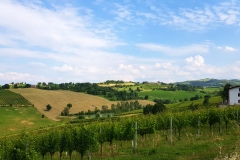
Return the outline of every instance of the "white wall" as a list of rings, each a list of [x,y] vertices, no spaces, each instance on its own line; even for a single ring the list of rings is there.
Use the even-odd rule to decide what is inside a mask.
[[[235,87],[237,88],[233,88],[229,90],[229,103],[230,105],[239,104],[240,104],[240,103],[238,103],[238,100],[240,100],[240,96],[239,98],[238,93],[240,93],[239,90],[240,87]]]

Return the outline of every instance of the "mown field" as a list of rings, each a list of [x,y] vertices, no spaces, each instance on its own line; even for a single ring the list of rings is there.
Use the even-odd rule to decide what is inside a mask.
[[[179,101],[180,99],[183,100],[186,98],[189,100],[190,100],[190,98],[195,96],[196,95],[201,96],[203,98],[205,94],[198,91],[192,91],[194,92],[186,91],[172,91],[156,90],[153,90],[149,91],[139,92],[139,96],[144,97],[146,95],[150,96],[149,97],[149,100],[153,101],[155,98],[162,99],[166,99],[175,100]]]
[[[51,90],[44,90],[29,88],[25,88],[27,89],[12,89],[11,91],[15,92],[20,94],[33,104],[37,108],[39,112],[43,114],[49,118],[54,120],[58,120],[56,116],[59,116],[61,112],[68,103],[71,103],[73,107],[70,110],[70,114],[73,113],[78,113],[81,111],[94,110],[96,106],[100,110],[103,105],[107,105],[110,109],[112,103],[116,105],[117,101],[110,101],[104,98],[87,94],[82,93],[63,90],[59,90],[55,91]],[[145,105],[150,103],[154,103],[149,101],[143,100],[139,100],[139,104]],[[46,107],[47,104],[50,104],[53,108],[49,111],[45,111]]]
[[[42,118],[42,114],[34,107],[0,107],[0,118],[1,118],[0,122],[0,126],[1,130],[0,133],[0,137],[6,135],[18,133],[22,132],[24,130],[28,131],[43,128],[50,126],[59,124],[60,123],[51,120],[45,117],[46,118]]]

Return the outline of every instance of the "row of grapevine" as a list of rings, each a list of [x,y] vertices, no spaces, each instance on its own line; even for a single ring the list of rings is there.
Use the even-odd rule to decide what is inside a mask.
[[[0,106],[20,106],[24,105],[22,106],[27,106],[32,105],[29,101],[19,94],[13,92],[9,90],[0,90]]]
[[[36,131],[34,133],[24,134],[14,137],[7,137],[0,140],[0,156],[4,159],[33,159],[40,156],[44,159],[45,155],[50,154],[51,160],[55,153],[59,152],[60,159],[62,158],[63,152],[67,152],[71,160],[72,153],[78,153],[81,160],[85,154],[91,157],[91,153],[100,150],[101,156],[103,153],[102,147],[104,143],[108,143],[111,149],[111,153],[113,154],[113,143],[115,140],[120,142],[123,141],[129,141],[134,139],[135,129],[135,124],[138,124],[137,128],[137,132],[142,138],[146,140],[146,135],[151,134],[157,131],[165,131],[166,135],[166,140],[169,134],[170,126],[170,119],[172,119],[173,128],[177,130],[177,135],[180,139],[182,129],[188,127],[195,129],[200,133],[200,129],[204,126],[209,126],[211,133],[212,131],[212,126],[215,125],[219,126],[219,133],[222,133],[222,127],[224,123],[227,132],[229,122],[238,122],[238,107],[228,107],[230,108],[214,109],[206,109],[193,112],[177,113],[165,113],[156,115],[140,116],[126,117],[113,121],[99,122],[83,124],[65,125],[54,128]]]

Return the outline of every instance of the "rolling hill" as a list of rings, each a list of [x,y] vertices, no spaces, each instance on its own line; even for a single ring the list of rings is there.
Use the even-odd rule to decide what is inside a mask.
[[[27,88],[23,89],[12,89],[10,90],[14,92],[20,94],[34,105],[38,110],[40,112],[49,118],[53,120],[58,120],[57,117],[68,103],[71,103],[73,107],[70,109],[70,113],[77,113],[81,111],[94,110],[95,106],[99,108],[97,109],[101,109],[103,105],[107,105],[110,109],[112,103],[116,104],[118,102],[116,101],[110,101],[101,97],[82,93],[63,90],[44,90],[32,88]],[[139,102],[143,105],[149,104],[153,104],[154,103],[146,100],[139,100]],[[53,107],[50,111],[46,111],[46,105],[49,104]]]
[[[194,86],[210,87],[221,87],[225,85],[227,83],[229,83],[234,86],[239,85],[240,85],[240,80],[236,79],[229,79],[231,80],[223,79],[215,79],[205,78],[207,79],[196,80],[192,80],[181,82],[176,82],[182,84],[186,84]]]

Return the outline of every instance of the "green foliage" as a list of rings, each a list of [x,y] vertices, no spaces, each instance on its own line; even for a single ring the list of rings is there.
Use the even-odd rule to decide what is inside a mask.
[[[69,108],[67,107],[66,106],[62,112],[61,111],[61,116],[68,116],[69,114]]]
[[[216,132],[212,126],[216,124],[220,128],[224,123],[231,124],[234,128],[237,118],[236,114],[239,108],[240,107],[230,107],[226,108],[220,108],[200,109],[198,110],[179,113],[171,113],[166,112],[153,115],[146,115],[128,117],[113,119],[110,121],[81,124],[71,125],[72,124],[63,125],[49,129],[45,129],[33,132],[35,134],[29,133],[32,137],[29,137],[25,135],[12,136],[16,138],[6,137],[0,140],[0,155],[4,159],[25,159],[26,155],[29,155],[33,160],[36,153],[44,158],[45,156],[50,154],[51,158],[57,151],[61,157],[63,152],[67,151],[70,158],[72,154],[78,152],[82,159],[87,153],[96,152],[98,151],[99,143],[102,147],[105,142],[109,142],[111,146],[111,153],[115,152],[119,155],[123,150],[128,152],[129,147],[125,148],[119,152],[116,150],[122,147],[112,144],[117,140],[126,143],[128,147],[134,136],[134,123],[137,122],[137,131],[140,136],[142,136],[142,140],[139,139],[139,143],[145,144],[149,143],[152,144],[145,147],[149,148],[153,148],[151,152],[148,148],[144,155],[152,155],[151,159],[155,159],[154,155],[159,156],[158,150],[154,148],[158,146],[161,147],[161,154],[162,153],[175,148],[176,153],[188,153],[192,155],[193,151],[199,150],[198,146],[194,145],[202,139],[205,139],[198,144],[201,145],[208,137],[208,143],[203,143],[206,144],[221,143],[226,138],[221,138],[222,134],[219,128],[219,133],[215,136],[209,138],[208,129],[205,129],[205,135],[200,138],[195,138],[196,128],[208,128],[209,124],[211,128],[211,132]],[[171,117],[173,121],[173,129],[177,132],[173,134],[174,145],[169,145],[168,138]],[[192,146],[188,146],[189,148],[182,151],[179,146],[179,145],[185,141],[189,141]],[[167,144],[168,148],[164,152],[162,149]],[[233,135],[236,142],[237,128],[235,133]],[[154,137],[151,142],[149,139],[150,136]],[[163,134],[166,136],[166,142],[164,141]],[[144,151],[140,150],[139,155],[141,155]],[[232,147],[232,143],[227,144]],[[177,136],[179,140],[175,140]],[[206,148],[205,144],[202,148]],[[181,141],[184,137],[187,138]],[[231,132],[226,135],[232,134]],[[26,153],[26,147],[27,145],[27,152]],[[185,134],[182,134],[183,130]],[[213,151],[217,152],[216,149]]]
[[[164,100],[165,99],[169,99],[170,103],[172,103],[177,100],[181,99],[185,100],[184,99],[188,100],[192,97],[196,95],[196,94],[203,97],[205,94],[206,93],[202,93],[198,91],[191,91],[193,92],[180,90],[172,91],[156,90],[149,90],[151,91],[147,90],[149,91],[140,92],[138,93],[140,97],[146,97],[144,96],[148,95],[148,100],[153,101],[155,100],[153,99],[160,99]]]
[[[226,83],[223,88],[223,89],[220,90],[219,93],[223,101],[227,100],[228,102],[229,96],[229,92],[228,94],[229,90],[229,89],[231,85],[228,83]]]
[[[208,106],[209,105],[209,101],[210,95],[206,95],[205,97],[204,95],[204,99],[203,104],[204,106]]]
[[[69,109],[73,106],[72,105],[71,103],[68,103],[67,106]]]
[[[46,107],[46,110],[49,111],[52,109],[51,105],[49,103]]]
[[[165,112],[167,110],[166,106],[161,102],[163,101],[159,101],[154,104],[155,105],[147,104],[143,109],[143,114],[151,114],[149,113],[156,114],[161,112]]]

